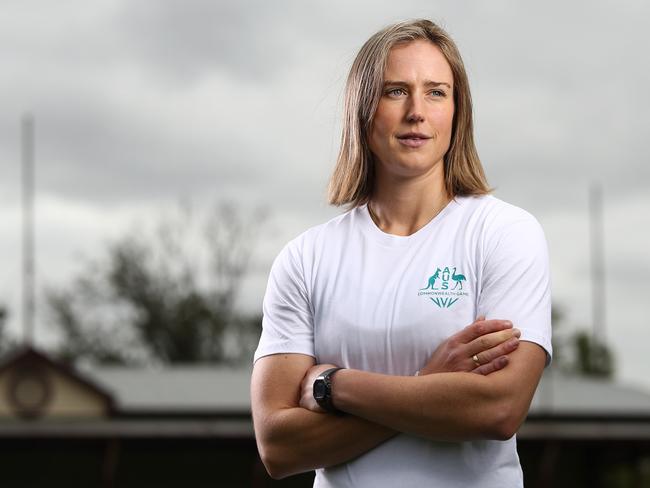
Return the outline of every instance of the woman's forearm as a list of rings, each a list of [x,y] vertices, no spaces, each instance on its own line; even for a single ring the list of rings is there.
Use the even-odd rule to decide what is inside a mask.
[[[299,407],[276,410],[263,419],[256,419],[256,423],[261,422],[265,425],[256,425],[258,449],[269,474],[275,479],[319,468],[332,466],[349,461],[368,451],[396,434],[395,430],[352,415],[339,416],[325,413],[317,413]]]
[[[437,440],[457,441],[479,439],[506,439],[512,437],[525,417],[545,364],[545,353],[539,346],[525,341],[511,356],[508,366],[487,376],[463,372],[439,373],[417,377],[384,375],[356,370],[339,370],[333,378],[332,389],[333,404],[338,409],[398,431],[422,436]]]
[[[333,386],[333,400],[336,408],[402,432],[418,435],[438,440],[460,441],[481,438],[501,438],[508,434],[501,431],[501,413],[505,414],[499,398],[489,390],[486,377],[469,373],[442,373],[419,377],[389,376],[355,370],[341,370],[335,376]]]

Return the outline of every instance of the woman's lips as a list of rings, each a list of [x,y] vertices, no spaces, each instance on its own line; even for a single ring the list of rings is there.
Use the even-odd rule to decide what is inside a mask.
[[[430,138],[410,137],[397,137],[398,141],[403,145],[414,148],[420,147],[426,143],[430,140]]]

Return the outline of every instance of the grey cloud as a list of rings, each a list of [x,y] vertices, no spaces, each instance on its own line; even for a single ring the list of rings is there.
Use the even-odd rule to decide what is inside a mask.
[[[214,70],[225,70],[242,79],[255,79],[262,83],[296,64],[310,63],[322,56],[321,62],[327,63],[332,50],[343,48],[352,56],[371,33],[390,22],[417,15],[399,17],[399,13],[385,8],[393,6],[393,2],[346,2],[340,0],[326,3],[291,0],[280,2],[253,1],[237,2],[216,2],[208,0],[175,0],[162,3],[149,0],[136,3],[124,3],[122,10],[112,20],[117,32],[121,32],[125,55],[134,57],[139,63],[171,78],[188,82]],[[405,1],[400,4],[400,13],[417,12],[423,14],[420,1]],[[467,7],[460,9],[451,2],[443,2],[452,10],[466,11]]]
[[[288,48],[295,37],[291,23],[291,4],[278,4],[274,2],[240,2],[188,1],[176,0],[162,2],[148,1],[123,3],[123,11],[113,19],[117,29],[122,35],[127,55],[136,57],[138,62],[172,78],[190,82],[213,70],[226,70],[242,78],[265,80],[291,62],[297,51]]]

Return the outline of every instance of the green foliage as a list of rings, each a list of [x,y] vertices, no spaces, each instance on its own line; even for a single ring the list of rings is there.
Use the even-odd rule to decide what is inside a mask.
[[[0,303],[0,356],[1,356],[14,349],[18,345],[18,341],[8,332],[6,328],[7,322],[9,315],[9,309],[4,305]]]
[[[565,370],[567,369],[567,365],[570,361],[570,351],[567,350],[566,346],[568,341],[566,335],[563,325],[565,314],[564,309],[556,303],[553,303],[551,311],[552,333],[552,338],[553,358],[552,367]]]
[[[150,234],[140,230],[132,232],[108,246],[105,261],[89,263],[72,284],[66,289],[48,292],[48,300],[54,321],[64,337],[58,352],[66,360],[124,364],[208,362],[232,362],[249,358],[261,327],[261,317],[240,314],[234,305],[256,236],[265,215],[260,212],[246,218],[231,205],[221,204],[211,213],[211,217],[199,223],[187,207],[172,215],[163,216]]]
[[[613,376],[614,368],[612,353],[606,345],[593,339],[587,332],[579,331],[573,337],[573,344],[575,352],[575,371],[580,374],[587,376],[600,377],[608,378]]]
[[[586,331],[580,330],[570,333],[563,331],[564,311],[554,303],[552,310],[553,336],[553,347],[554,353],[553,366],[558,369],[570,374],[593,377],[610,378],[614,375],[615,365],[613,354],[607,344],[596,340]]]
[[[6,307],[0,304],[0,354],[2,354],[6,351],[8,339],[7,340],[6,334],[5,327],[8,314]]]

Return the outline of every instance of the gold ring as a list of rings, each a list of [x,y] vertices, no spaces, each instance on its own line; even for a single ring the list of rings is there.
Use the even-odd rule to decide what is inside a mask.
[[[477,355],[475,354],[474,354],[471,359],[477,367],[481,366],[481,364],[479,360]]]

